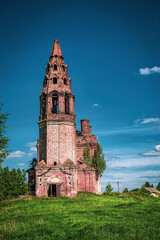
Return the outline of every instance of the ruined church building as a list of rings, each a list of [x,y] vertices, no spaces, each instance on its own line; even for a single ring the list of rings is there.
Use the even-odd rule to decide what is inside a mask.
[[[43,85],[40,97],[40,106],[39,129],[39,138],[37,144],[37,164],[28,170],[29,191],[31,191],[34,184],[35,188],[35,195],[38,196],[61,196],[59,195],[74,197],[78,191],[85,191],[99,194],[101,191],[101,177],[96,174],[94,168],[88,166],[82,161],[83,152],[89,143],[91,156],[93,156],[98,143],[95,135],[92,135],[91,128],[89,124],[89,120],[85,119],[81,120],[81,131],[76,131],[74,104],[75,99],[71,89],[71,78],[68,77],[67,69],[58,40],[55,39],[49,61],[46,67],[46,73],[43,81]]]

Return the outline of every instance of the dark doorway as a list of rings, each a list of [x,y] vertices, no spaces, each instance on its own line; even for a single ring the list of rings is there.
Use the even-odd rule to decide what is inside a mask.
[[[57,184],[49,184],[48,193],[48,197],[57,197],[61,195],[61,184],[59,183]]]
[[[48,195],[48,197],[56,197],[57,196],[56,191],[56,184],[49,184]]]

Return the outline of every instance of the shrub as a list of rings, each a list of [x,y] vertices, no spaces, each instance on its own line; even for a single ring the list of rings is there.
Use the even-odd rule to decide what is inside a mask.
[[[106,191],[107,193],[111,193],[113,190],[113,189],[110,183],[108,183],[108,185],[106,187]]]
[[[158,188],[156,189],[160,191],[160,182],[159,182],[156,188]]]
[[[140,188],[142,189],[136,188],[138,189],[134,189],[130,191],[131,195],[136,196],[148,196],[151,194],[144,188]]]
[[[123,191],[123,193],[126,193],[124,194],[129,193],[128,187],[127,189],[126,187]]]

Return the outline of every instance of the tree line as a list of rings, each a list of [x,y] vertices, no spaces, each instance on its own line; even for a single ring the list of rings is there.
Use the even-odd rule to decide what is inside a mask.
[[[152,187],[154,187],[153,184],[148,183],[150,182],[146,182],[140,187],[142,188],[131,189],[133,190],[129,191],[128,188],[126,188],[123,190],[123,194],[124,192],[125,194],[130,192],[131,193],[135,193],[135,192],[143,194],[144,193],[148,193],[145,188],[148,187],[154,188]],[[111,194],[113,192],[113,188],[110,183],[108,183],[105,188],[106,188],[105,191],[106,189],[105,193],[107,194]],[[157,190],[160,191],[160,182],[159,182],[156,187]]]
[[[8,167],[2,168],[2,164],[4,160],[9,154],[8,148],[8,144],[9,138],[5,136],[6,123],[7,121],[8,114],[5,114],[1,112],[2,108],[2,104],[0,104],[0,200],[6,199],[12,197],[17,197],[17,196],[25,194],[27,191],[26,173],[25,170],[15,169],[9,170],[9,168]]]
[[[26,174],[25,170],[15,169],[9,170],[8,166],[4,168],[0,167],[0,200],[1,200],[13,197],[17,197],[17,196],[26,194],[28,187],[27,183],[26,182]]]

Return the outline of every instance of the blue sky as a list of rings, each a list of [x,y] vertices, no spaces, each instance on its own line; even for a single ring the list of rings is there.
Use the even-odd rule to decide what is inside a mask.
[[[160,179],[160,56],[159,52],[160,34],[160,2],[155,0],[125,1],[126,0],[100,1],[16,1],[2,0],[0,12],[0,29],[1,33],[0,44],[0,84],[1,88],[0,101],[4,104],[3,111],[9,113],[7,133],[10,139],[9,144],[10,155],[3,165],[12,168],[28,168],[28,163],[36,154],[35,143],[38,137],[39,97],[45,72],[45,67],[48,62],[54,39],[59,40],[64,58],[69,70],[69,75],[72,81],[72,90],[75,95],[75,105],[77,129],[80,129],[80,119],[89,118],[92,130],[96,135],[103,148],[108,166],[102,178],[102,190],[110,182],[117,191],[117,181],[119,181],[121,191],[125,186],[130,189],[141,186],[147,180],[156,186]]]

